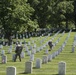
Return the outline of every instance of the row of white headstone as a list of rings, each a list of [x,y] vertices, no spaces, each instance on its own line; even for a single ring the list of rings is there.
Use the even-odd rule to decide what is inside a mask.
[[[33,49],[31,54],[31,51],[28,51],[28,55],[30,56],[30,60],[33,61],[34,61],[34,55],[36,52],[37,51]],[[61,48],[62,49],[64,47],[65,43],[64,41],[64,44],[62,46],[59,50],[59,51],[57,51],[52,54],[54,58],[55,54],[58,55],[60,51]],[[21,57],[24,58],[25,56],[25,54],[22,50]],[[2,55],[3,56],[5,55],[5,51],[3,49],[1,53]],[[15,54],[13,54],[12,58],[14,61]],[[48,50],[46,50],[46,54],[48,54]],[[4,58],[4,59],[1,60],[3,61],[5,59],[4,57],[2,58]],[[12,48],[12,46],[9,47]],[[7,55],[6,57],[7,60]],[[6,62],[7,62],[7,61],[6,60]]]
[[[72,52],[73,54],[76,46],[76,34],[74,37],[74,41],[72,47]]]
[[[52,59],[56,57],[56,56],[60,54],[60,51],[61,53],[64,48],[70,35],[68,35],[65,40],[61,47],[60,47],[58,51],[57,51],[52,54],[47,55],[49,56],[43,56],[42,61],[43,64],[50,62],[48,61],[52,61]],[[69,32],[69,34],[70,34],[70,33]],[[62,74],[61,73],[61,75],[62,75]]]
[[[44,64],[50,62],[48,61],[52,61],[52,59],[56,57],[56,56],[60,54],[61,51],[62,53],[62,51],[65,46],[70,35],[68,35],[65,40],[61,47],[60,47],[58,51],[57,51],[52,54],[47,55],[49,56],[43,56],[42,63]],[[64,62],[60,62],[59,65],[59,72],[58,70],[59,75],[65,75],[66,73],[66,63]],[[70,34],[70,33],[69,32],[69,34]],[[39,60],[39,59],[38,58],[38,60]],[[39,63],[39,62],[38,61],[38,63]],[[40,68],[40,67],[39,66],[39,68]]]
[[[44,63],[46,63],[51,60],[51,58],[48,59],[48,57],[47,56],[43,56],[42,62],[41,59],[38,58],[36,61],[36,68],[41,68],[41,65],[42,63],[44,64]],[[61,62],[61,63],[59,63],[59,70],[58,71],[59,74],[61,74],[61,75],[65,75],[66,72],[66,65],[65,62]],[[29,62],[26,62],[26,68],[25,68],[25,73],[32,73],[32,71],[33,70],[32,67],[33,67],[32,61],[30,60]],[[13,73],[13,75],[16,75],[16,68],[15,67],[13,67],[14,69],[13,69],[15,72],[12,72],[12,71],[8,72],[9,69],[11,69],[11,67],[9,67],[7,68],[7,75],[10,75],[11,73]],[[56,54],[56,52],[55,53],[53,53],[52,57],[54,58],[54,56]],[[59,50],[60,51],[62,50],[62,48]],[[47,55],[51,57],[51,55]],[[64,47],[63,45],[62,47]],[[64,43],[65,44],[65,43]],[[57,52],[58,53],[58,52]],[[33,56],[34,57],[34,56]],[[32,58],[31,58],[32,59]],[[34,60],[34,59],[33,59]]]
[[[65,75],[66,73],[66,62],[61,61],[60,63],[59,61],[58,68],[58,74],[61,75]],[[33,72],[33,62],[29,61],[25,63],[25,67],[24,74],[31,73]],[[8,67],[6,69],[6,75],[16,75],[17,73],[16,67],[12,66]],[[41,63],[40,59],[37,59],[36,66],[36,68],[40,68],[41,67]]]
[[[60,54],[60,51],[61,53],[64,48],[66,44],[68,39],[65,39],[65,41],[59,49],[59,50],[53,53],[54,54],[50,54],[47,56],[43,56],[42,61],[42,63],[48,63],[46,62],[50,61],[58,55]],[[30,56],[30,61],[34,61],[34,54],[33,54],[31,55]]]
[[[59,66],[58,73],[60,75],[65,75],[66,73],[66,63],[64,62],[59,62]],[[25,67],[25,72],[23,73],[32,73],[33,68],[32,70],[33,67],[33,64],[30,60],[29,62],[26,62]],[[36,61],[36,68],[41,68],[41,64],[43,63],[47,63],[48,59],[48,57],[47,56],[43,56],[43,60],[41,61],[42,60],[38,58]],[[7,70],[6,74],[7,72],[7,75],[16,75],[16,67],[8,67]],[[65,47],[63,46],[65,43],[66,45],[66,41],[65,41],[63,45],[62,45],[62,47]],[[61,49],[62,51],[62,48]],[[47,59],[47,60],[46,61],[46,59]],[[10,71],[9,72],[9,70],[10,70]],[[13,70],[13,71],[12,72],[12,70]]]
[[[33,41],[34,46],[33,47],[30,45],[30,42],[28,42],[28,45],[30,45],[30,49],[33,50],[32,52],[33,53],[33,51],[36,51],[36,49],[33,50],[33,47],[36,48],[36,44],[34,44],[34,41]],[[8,53],[12,53],[13,46],[11,44],[8,50]],[[26,51],[28,51],[28,55],[30,55],[31,51],[28,51],[28,48],[26,44],[24,44],[24,48],[26,48]],[[47,43],[39,48],[37,48],[38,53],[40,51],[40,49],[43,49],[43,47],[45,47],[47,45]],[[5,50],[1,50],[1,53],[3,55],[5,54]],[[2,49],[3,48],[3,45],[0,45],[0,48]],[[59,33],[59,31],[56,34]],[[19,43],[22,44],[22,42]],[[36,53],[34,52],[34,53]],[[26,47],[25,47],[26,46]]]
[[[37,53],[38,52],[44,48],[48,45],[48,40],[46,43],[41,46],[39,46],[41,47],[37,49]],[[49,35],[50,36],[51,32],[50,35],[49,33],[48,36],[47,36],[46,37],[42,39],[42,42],[41,45],[44,41],[44,39],[45,41],[48,37]],[[57,34],[61,31],[59,31],[55,34]],[[53,36],[53,38],[54,38],[54,37]],[[46,51],[47,53],[47,50]]]
[[[63,31],[62,35],[56,40],[57,41],[53,43],[54,45],[55,47],[56,45],[60,40],[60,38],[64,35],[65,31]]]
[[[69,37],[66,37],[67,39],[66,38],[64,42],[59,49],[51,54],[50,54],[47,56],[43,56],[42,63],[47,63],[48,61],[52,61],[52,59],[56,57],[56,56],[60,54],[60,51],[61,53],[64,48],[66,44]]]
[[[51,40],[54,40],[57,35],[62,31],[60,29],[53,37]]]
[[[1,63],[6,64],[7,62],[7,55],[2,55],[1,58]],[[24,58],[25,56],[24,51],[21,56],[21,58]],[[15,55],[14,53],[12,56],[12,61],[14,61]],[[30,59],[31,59],[31,58],[30,57]]]
[[[8,53],[12,53],[13,47],[11,44],[10,47],[8,49]],[[1,50],[1,55],[4,55],[5,54],[5,50]]]
[[[39,39],[37,39],[37,42],[40,38],[41,39],[40,42],[41,45],[52,33],[47,33],[49,34],[42,39],[41,38],[44,34],[42,36],[41,35]],[[57,34],[62,30],[60,30],[55,34]]]
[[[34,54],[37,52],[35,51],[39,52],[41,48],[42,50],[44,46],[44,49],[48,44],[48,42],[42,46],[41,47],[40,49],[39,47],[36,51],[36,49],[32,49],[32,46],[31,49],[33,51],[29,51],[27,45],[24,45],[27,47],[25,47],[27,52],[30,57],[30,60],[33,61],[34,61]],[[48,50],[49,49],[45,50],[45,54],[48,54]],[[59,39],[58,38],[58,40],[59,40]]]
[[[15,38],[16,36],[17,40],[19,35],[20,39],[26,38],[25,37],[25,35],[27,39],[30,35],[30,38],[33,34],[34,33],[30,34],[29,32],[29,35],[25,34],[21,34],[23,35],[19,34],[13,35],[12,38]],[[2,38],[2,40],[4,40],[4,36],[6,35],[3,35]],[[39,32],[38,34],[40,34]]]
[[[31,51],[28,51],[28,55],[30,56],[30,60],[33,61],[34,61],[34,55],[36,52],[34,51],[37,51],[33,49],[31,54]],[[6,59],[7,61],[7,56],[5,56],[5,51],[3,49],[1,53],[2,55],[2,59],[2,63],[4,63],[6,62],[3,62],[5,60],[7,63]],[[25,54],[22,50],[21,57],[24,58],[25,56]],[[54,58],[55,54],[57,54],[55,55],[59,54],[57,50],[56,52],[52,54]],[[13,54],[12,59],[13,61],[15,57],[15,54]],[[48,54],[48,50],[46,50],[46,54]],[[45,59],[45,56],[44,56],[43,58],[44,60],[45,61],[44,57]],[[60,51],[59,50],[59,52],[60,52]],[[50,57],[49,56],[49,58],[50,58]]]

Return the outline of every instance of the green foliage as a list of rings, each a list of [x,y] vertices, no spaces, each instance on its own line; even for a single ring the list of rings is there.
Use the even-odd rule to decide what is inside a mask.
[[[75,23],[73,22],[74,16],[73,17],[74,13],[73,15],[74,10],[73,1],[72,1],[62,0],[64,1],[59,1],[53,9],[55,11],[54,14],[54,18],[56,19],[52,19],[55,21],[53,22],[57,24],[55,25],[60,25],[62,21],[63,23],[65,20],[66,23],[64,27],[67,27],[68,28],[69,23],[68,25],[69,22],[72,23],[70,22]],[[62,26],[62,25],[61,24],[61,26]]]
[[[53,27],[55,24],[55,27],[58,27],[61,23],[62,22],[66,21],[64,22],[66,22],[64,27],[67,27],[68,29],[69,25],[68,23],[72,23],[74,26],[73,22],[74,24],[74,12],[73,14],[74,10],[74,7],[73,2],[75,1],[67,0],[28,0],[28,4],[29,2],[32,8],[33,7],[35,11],[34,12],[32,18],[33,19],[37,19],[38,23],[40,28],[48,27],[50,24],[50,27]],[[62,25],[61,25],[62,27],[64,26]]]
[[[31,5],[27,4],[27,0],[1,0],[0,3],[0,9],[1,7],[0,12],[0,26],[1,24],[3,29],[4,28],[5,33],[12,33],[12,31],[18,31],[22,32],[19,30],[23,30],[25,29],[21,29],[24,27],[26,29],[25,27],[27,27],[28,20],[30,19],[32,21],[30,16],[31,16],[34,11],[35,10],[31,7],[29,6]]]
[[[24,27],[27,27],[28,20],[30,19],[30,17],[32,14],[34,10],[33,10],[33,8],[30,7],[30,5],[26,3],[26,0],[24,0],[22,1],[22,0],[20,0],[20,3],[19,0],[13,4],[16,4],[16,6],[15,6],[16,8],[14,9],[14,12],[13,15],[15,19],[15,24],[17,27],[16,26],[17,30],[20,30],[21,29],[21,25],[23,29],[23,25]],[[17,3],[19,2],[19,4],[16,4]],[[20,28],[18,29],[18,28]],[[25,2],[24,1],[25,1]],[[26,26],[25,26],[26,25]],[[26,28],[25,29],[26,29]],[[24,29],[23,30],[24,30]]]
[[[28,0],[28,1],[32,7],[33,7],[35,11],[33,15],[33,18],[36,18],[38,22],[39,26],[39,27],[43,28],[46,27],[46,26],[48,22],[47,22],[50,16],[49,13],[50,15],[49,10],[50,12],[49,4],[50,0],[35,0],[31,1],[33,0]]]
[[[29,32],[34,31],[37,27],[38,29],[38,24],[36,20],[33,21],[29,20],[27,24],[27,31]]]
[[[18,32],[29,31],[29,32],[34,30],[35,29],[39,28],[37,27],[41,28],[54,27],[62,27],[66,28],[71,27],[69,26],[73,24],[74,26],[74,1],[72,0],[0,0],[0,27],[4,28],[4,32],[7,33],[17,32],[18,30]]]

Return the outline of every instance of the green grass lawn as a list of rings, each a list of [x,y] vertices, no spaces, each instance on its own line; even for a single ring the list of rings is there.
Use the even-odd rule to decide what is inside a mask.
[[[12,54],[16,53],[14,51],[14,46],[13,48],[13,52],[10,54],[7,53],[9,47],[8,46],[4,46],[3,49],[0,49],[1,50],[5,50],[5,55],[7,55],[7,63],[6,64],[2,64],[1,61],[1,55],[0,58],[0,75],[6,75],[6,68],[9,66],[15,66],[17,70],[17,75],[58,75],[58,65],[60,61],[62,61],[66,62],[66,75],[76,75],[76,49],[75,47],[75,52],[74,53],[70,52],[72,51],[72,46],[74,39],[74,37],[76,34],[75,32],[71,32],[70,35],[70,36],[65,47],[64,48],[64,49],[58,56],[53,59],[51,60],[53,61],[46,63],[48,64],[42,64],[42,67],[39,69],[33,68],[33,70],[32,74],[21,74],[24,72],[25,68],[25,62],[29,61],[29,55],[28,57],[26,51],[25,54],[25,58],[22,58],[22,62],[19,62],[19,60],[17,57],[17,62],[13,62],[12,59]],[[60,38],[60,40],[58,44],[54,47],[52,51],[49,51],[49,54],[51,54],[57,50],[58,50],[65,40],[68,35],[68,33],[64,33],[64,34],[65,35],[61,36],[63,34],[59,33],[54,39],[53,42],[56,42],[57,39]],[[46,43],[47,41],[52,40],[50,39],[54,37],[52,36],[50,36],[46,38],[42,44],[40,44],[40,41],[46,37],[47,36],[43,37],[39,38],[41,37],[33,37],[30,39],[24,39],[21,41],[25,40],[26,42],[34,40],[37,45],[37,47],[39,47]],[[46,47],[42,50],[41,51],[36,53],[35,56],[35,58],[33,62],[33,67],[35,67],[36,59],[38,58],[42,59],[43,55],[45,55],[45,50],[50,48],[48,46]],[[24,49],[23,49],[24,51],[26,50]],[[32,43],[31,45],[33,45]]]

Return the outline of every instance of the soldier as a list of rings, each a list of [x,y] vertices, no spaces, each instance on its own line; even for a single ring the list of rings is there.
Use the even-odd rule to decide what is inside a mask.
[[[52,41],[49,41],[48,44],[50,48],[49,52],[50,51],[51,51],[53,47],[53,45]]]
[[[19,42],[15,44],[17,45],[16,48],[15,53],[16,53],[14,62],[15,60],[15,63],[18,55],[19,57],[20,63],[21,61],[21,53],[23,48],[20,44]]]

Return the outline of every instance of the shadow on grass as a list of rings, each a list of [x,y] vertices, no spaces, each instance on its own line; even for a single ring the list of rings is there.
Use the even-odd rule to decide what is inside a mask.
[[[52,74],[55,75],[60,75],[58,74]]]
[[[33,67],[33,69],[39,69],[41,68]]]
[[[18,73],[21,74],[30,74],[26,72],[21,72],[23,73]]]
[[[21,73],[18,74],[28,74],[30,73],[23,72]],[[58,74],[51,74],[54,75],[60,75]]]
[[[35,67],[33,67],[33,69],[38,69]]]
[[[0,63],[0,64],[4,64],[2,63]]]
[[[8,54],[12,54],[10,53],[5,53]]]
[[[75,52],[71,52],[69,53],[73,53]]]

